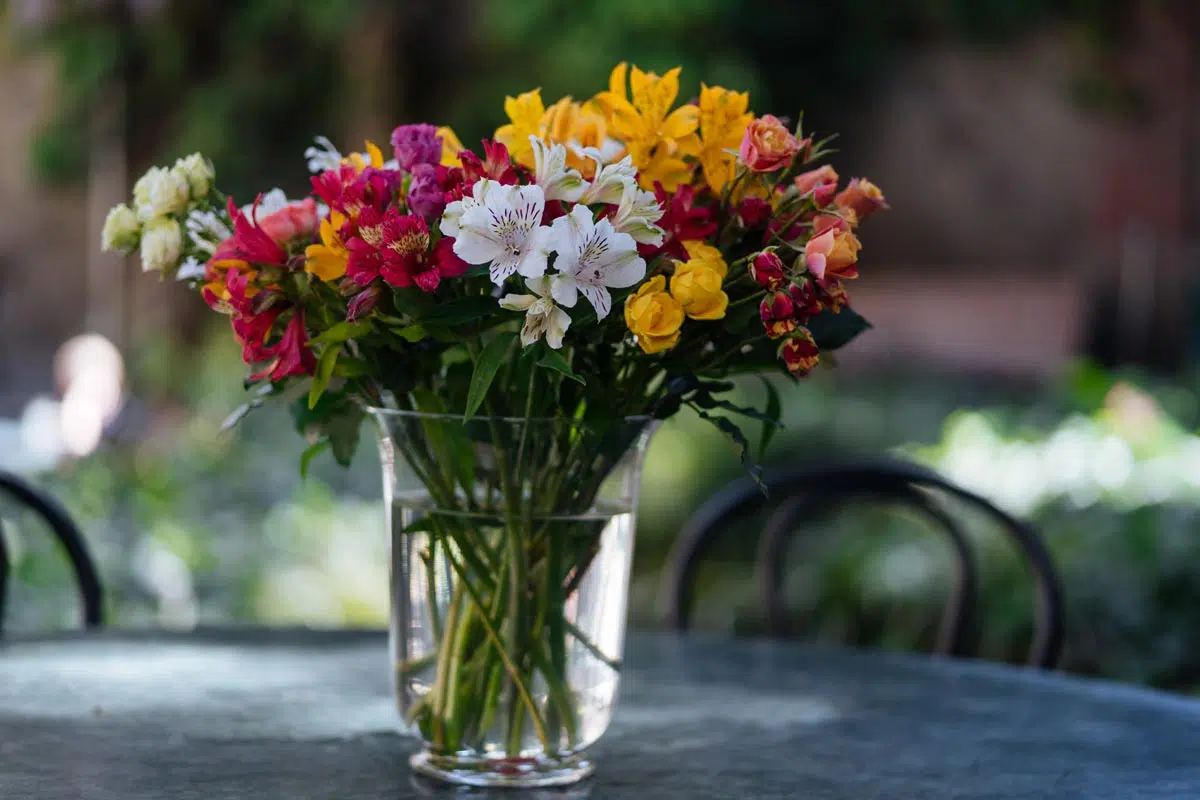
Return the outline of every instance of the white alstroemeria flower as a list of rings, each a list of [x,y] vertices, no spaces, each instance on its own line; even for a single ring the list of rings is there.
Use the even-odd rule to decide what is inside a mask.
[[[176,280],[181,281],[203,279],[207,274],[205,264],[201,262],[194,256],[189,256],[184,260],[176,274]]]
[[[615,231],[608,219],[593,222],[592,213],[586,206],[576,205],[569,214],[555,220],[552,227],[552,242],[557,256],[555,264],[560,273],[553,277],[552,296],[561,306],[574,307],[579,292],[591,303],[599,319],[605,318],[611,309],[611,297],[607,288],[626,288],[643,280],[647,266],[637,252],[635,241],[629,234]]]
[[[617,163],[604,164],[599,150],[595,148],[576,148],[576,152],[593,160],[596,166],[593,180],[577,202],[587,205],[600,203],[609,204],[618,204],[624,196],[628,185],[633,184],[636,188],[636,169],[632,163],[631,157],[627,156]]]
[[[499,304],[504,308],[515,311],[525,311],[526,319],[521,332],[522,347],[528,347],[544,336],[551,349],[558,349],[562,347],[564,335],[571,322],[570,316],[555,304],[551,296],[551,279],[544,275],[537,278],[527,278],[525,283],[533,294],[510,294],[500,299]]]
[[[106,217],[102,231],[102,250],[106,252],[116,252],[127,255],[131,253],[137,248],[141,232],[141,225],[134,211],[125,204],[121,203],[111,209]]]
[[[196,250],[211,256],[219,244],[227,239],[232,237],[233,233],[223,220],[212,210],[197,210],[190,211],[185,223],[189,239]]]
[[[460,232],[460,221],[463,214],[468,210],[482,204],[486,195],[490,189],[501,185],[496,182],[482,177],[473,185],[471,196],[465,196],[460,200],[452,201],[446,205],[439,226],[441,233],[446,236],[457,237]]]
[[[307,160],[307,166],[311,173],[318,174],[333,169],[338,169],[343,159],[342,155],[329,139],[323,136],[315,137],[316,146],[310,146],[305,150],[304,155]]]
[[[133,191],[134,209],[140,221],[147,222],[163,216],[182,212],[186,209],[190,196],[191,187],[187,176],[183,172],[163,167],[152,167],[135,183]]]
[[[182,252],[183,242],[182,231],[177,221],[169,217],[160,217],[153,220],[145,226],[140,244],[140,252],[143,271],[148,272],[156,271],[164,274],[177,266]]]
[[[664,231],[655,224],[665,213],[653,192],[640,189],[634,181],[626,184],[617,210],[612,219],[612,224],[615,230],[629,234],[638,243],[655,246],[662,245]]]
[[[567,202],[576,202],[589,186],[578,171],[566,165],[567,152],[563,144],[555,143],[548,145],[536,135],[529,136],[535,160],[535,183],[542,188],[547,201],[559,200]]]
[[[482,200],[463,212],[458,221],[458,234],[453,246],[454,252],[468,264],[490,264],[490,276],[493,283],[500,284],[515,272],[527,278],[541,277],[545,273],[549,253],[550,228],[541,225],[545,203],[544,191],[538,186],[495,185],[484,188]]]

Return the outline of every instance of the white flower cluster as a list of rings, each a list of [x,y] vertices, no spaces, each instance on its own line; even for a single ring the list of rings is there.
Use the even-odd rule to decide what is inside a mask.
[[[653,193],[639,189],[630,157],[604,166],[598,152],[578,150],[597,162],[593,180],[589,182],[566,164],[567,153],[562,144],[547,145],[535,136],[530,136],[535,158],[535,182],[531,185],[505,185],[483,178],[472,187],[472,195],[447,205],[439,228],[444,235],[455,237],[454,252],[466,263],[490,266],[490,278],[499,286],[515,273],[522,276],[532,294],[508,294],[498,301],[502,307],[527,313],[520,340],[525,347],[544,337],[552,349],[560,348],[571,317],[560,307],[573,308],[581,294],[592,306],[599,320],[611,313],[610,288],[629,288],[645,278],[646,264],[637,252],[637,244],[660,245],[664,232],[655,224],[664,213]],[[575,205],[548,226],[542,224],[547,201]],[[595,219],[589,204],[618,205],[613,217]],[[555,255],[552,274],[547,274],[550,255]]]
[[[211,190],[214,173],[212,166],[202,155],[196,153],[177,160],[173,168],[152,167],[134,185],[132,207],[123,203],[113,208],[107,216],[102,232],[103,250],[128,255],[136,250],[140,252],[143,270],[164,273],[176,268],[185,248],[183,229],[180,221],[192,202],[206,198]],[[190,217],[188,221],[189,236],[196,242]]]

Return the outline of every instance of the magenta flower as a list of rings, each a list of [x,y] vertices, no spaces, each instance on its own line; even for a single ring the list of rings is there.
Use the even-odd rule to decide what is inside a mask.
[[[442,154],[442,141],[435,126],[423,123],[419,124],[402,125],[396,128],[391,135],[391,142],[398,165],[405,171],[411,172],[417,165],[424,164],[434,165],[440,162]]]

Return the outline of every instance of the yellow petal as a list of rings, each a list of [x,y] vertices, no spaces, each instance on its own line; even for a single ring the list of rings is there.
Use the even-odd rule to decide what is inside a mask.
[[[442,141],[442,153],[441,164],[445,166],[452,167],[460,165],[458,154],[464,149],[460,139],[452,129],[446,125],[437,129],[436,134]]]
[[[369,140],[365,142],[366,152],[369,157],[369,165],[377,168],[382,168],[384,161],[380,148]]]
[[[609,86],[609,92],[613,95],[622,100],[626,99],[626,78],[628,66],[626,62],[619,62],[610,73]]]
[[[699,126],[700,118],[700,109],[694,105],[688,104],[680,107],[667,116],[661,127],[661,135],[666,138],[681,139],[695,132]]]
[[[532,133],[538,133],[537,129],[545,112],[545,108],[540,95],[540,88],[523,93],[515,98],[508,96],[505,100],[504,108],[512,124],[526,136]]]
[[[322,281],[331,281],[341,278],[345,273],[347,265],[347,258],[345,252],[322,245],[311,245],[305,249],[305,271],[315,275]]]

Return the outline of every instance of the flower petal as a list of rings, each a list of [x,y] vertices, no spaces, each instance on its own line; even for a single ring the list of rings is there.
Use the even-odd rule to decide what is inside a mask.
[[[598,286],[582,283],[578,283],[578,290],[589,302],[593,307],[597,314],[597,318],[601,320],[605,318],[611,310],[611,296],[607,289],[602,286]]]

